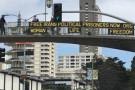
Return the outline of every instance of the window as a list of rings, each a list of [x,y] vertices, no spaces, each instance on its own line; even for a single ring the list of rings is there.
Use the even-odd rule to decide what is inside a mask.
[[[74,66],[71,66],[71,68],[74,68]]]
[[[41,68],[49,68],[49,66],[41,66]]]
[[[63,65],[63,63],[59,63],[59,65]]]
[[[87,10],[88,10],[88,7],[84,8]]]
[[[41,47],[49,47],[49,45],[47,44],[42,44]]]
[[[41,51],[49,51],[49,49],[41,49]]]
[[[75,56],[71,56],[71,58],[75,58]]]
[[[34,57],[31,57],[31,59],[34,59]]]
[[[50,59],[47,57],[41,57],[41,59]]]
[[[86,58],[90,58],[90,56],[86,56]]]
[[[74,65],[74,63],[71,63],[71,65]]]
[[[81,56],[81,58],[85,58],[85,56]]]
[[[41,64],[48,64],[50,62],[45,61],[41,61]]]
[[[88,17],[84,17],[87,19],[88,19]]]
[[[63,62],[63,60],[59,60],[59,62]]]
[[[86,59],[86,61],[90,61],[90,59]]]
[[[59,68],[63,68],[63,66],[59,66]]]
[[[85,61],[85,59],[81,59],[81,61]]]
[[[71,61],[76,61],[73,59],[71,59]]]
[[[28,68],[34,68],[34,66],[25,66]]]
[[[41,74],[41,76],[50,76],[47,74]]]
[[[59,58],[63,58],[63,56],[59,56]]]
[[[76,66],[76,68],[79,68],[79,66]]]
[[[41,53],[41,55],[49,55],[49,53]]]
[[[47,70],[41,70],[41,72],[50,72]]]

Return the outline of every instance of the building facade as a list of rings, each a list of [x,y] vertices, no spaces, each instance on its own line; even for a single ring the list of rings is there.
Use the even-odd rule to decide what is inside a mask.
[[[81,80],[80,79],[78,75],[77,76],[78,70],[82,70],[82,65],[86,65],[88,63],[92,62],[93,58],[93,56],[96,54],[92,53],[74,53],[76,54],[66,55],[61,55],[59,56],[59,60],[58,69],[56,75],[57,78],[62,78],[67,79],[72,78],[77,80]],[[102,54],[97,54],[98,58],[106,59],[105,58]],[[85,72],[81,71],[84,73],[87,73]]]
[[[42,42],[16,42],[14,43],[4,43],[7,45],[13,48],[10,49],[12,50],[7,51],[7,53],[5,54],[9,55],[10,59],[6,61],[7,64],[11,64],[11,68],[7,70],[9,70],[13,72],[19,73],[20,74],[24,67],[25,66],[26,72],[27,70],[27,75],[29,75],[42,78],[53,78],[55,77],[56,65],[56,43]],[[28,33],[26,32],[28,29],[29,23],[27,22],[21,22],[21,15],[19,11],[17,23],[10,23],[7,25],[7,29],[9,29],[12,36],[13,35],[22,35]],[[25,56],[27,57],[24,57],[24,49],[25,51]],[[24,59],[26,63],[25,65],[24,64]]]
[[[89,13],[80,13],[80,22],[101,22],[102,19],[101,15],[97,14]],[[95,4],[95,0],[80,0],[80,10],[84,10],[88,11],[86,10],[95,11],[99,11],[100,13],[100,11],[99,7]],[[89,53],[90,52],[98,54],[101,54],[102,52],[102,48],[97,46],[92,46],[84,45],[80,45],[80,52],[85,53]],[[98,28],[88,28],[82,27],[81,30],[82,33],[80,34],[85,35],[100,35],[101,34],[101,30]]]
[[[22,68],[23,70],[24,53],[23,55],[24,51],[24,48],[25,48],[26,48],[26,64],[25,63],[26,70],[28,75],[40,77],[40,76],[44,78],[45,77],[55,77],[56,58],[56,44],[54,43],[36,42],[32,42],[28,44],[26,44],[26,47],[23,46],[25,45],[23,44],[25,43],[19,42],[15,43],[7,43],[6,45],[10,46],[13,48],[7,52],[7,55],[10,55],[11,58],[5,62],[8,64],[11,64],[11,68],[9,70],[17,73],[21,73]]]

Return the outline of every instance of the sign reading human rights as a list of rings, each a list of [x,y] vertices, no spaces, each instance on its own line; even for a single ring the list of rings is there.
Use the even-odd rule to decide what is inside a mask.
[[[115,23],[101,22],[57,22],[59,23],[55,22],[29,22],[29,27],[81,27],[96,28],[119,28],[130,29],[134,29],[134,25],[127,23]]]
[[[124,29],[108,29],[108,34],[111,35],[134,35],[134,30]]]

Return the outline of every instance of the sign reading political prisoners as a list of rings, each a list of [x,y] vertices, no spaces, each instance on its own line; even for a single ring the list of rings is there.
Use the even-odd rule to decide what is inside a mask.
[[[108,29],[108,34],[111,35],[134,35],[134,30],[122,29]]]
[[[57,22],[59,23],[53,22],[29,22],[29,27],[81,27],[96,28],[119,28],[130,29],[134,29],[134,25],[126,23],[115,23],[101,22]]]

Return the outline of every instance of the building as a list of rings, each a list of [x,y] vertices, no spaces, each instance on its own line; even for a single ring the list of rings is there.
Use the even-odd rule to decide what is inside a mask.
[[[55,77],[56,58],[56,44],[54,43],[37,42],[34,42],[26,43],[26,47],[24,47],[24,43],[20,42],[16,42],[18,43],[8,43],[5,45],[12,46],[12,49],[6,53],[8,54],[6,55],[10,55],[11,57],[10,59],[6,61],[7,64],[11,64],[11,68],[9,70],[13,72],[20,73],[23,68],[24,54],[24,48],[26,48],[26,65],[25,63],[26,70],[28,75],[36,76],[40,77],[41,75],[42,78],[47,77]]]
[[[0,70],[3,70],[8,69],[8,65],[4,63],[0,62]],[[8,58],[7,54],[6,56],[5,54],[5,60],[9,59]]]
[[[102,18],[101,15],[97,14],[87,13],[80,13],[80,22],[101,22]],[[80,10],[84,10],[99,11],[100,13],[100,11],[99,7],[95,4],[95,0],[80,0]],[[84,45],[80,45],[80,52],[83,53],[87,53],[92,52],[96,54],[101,54],[102,52],[102,48],[97,46],[92,46]],[[81,31],[82,33],[80,34],[85,35],[100,35],[101,34],[101,30],[97,28],[87,28],[83,27],[82,29],[81,27]]]
[[[7,52],[6,54],[10,56],[9,60],[6,61],[7,64],[11,64],[11,68],[7,70],[14,72],[19,73],[19,75],[24,68],[24,59],[25,61],[25,68],[27,72],[27,75],[29,75],[41,78],[53,78],[55,77],[56,65],[56,45],[55,43],[41,42],[16,42],[12,43],[6,43],[4,44],[12,47],[12,49],[8,51]],[[27,22],[21,22],[21,15],[19,11],[17,23],[8,23],[8,25],[6,25],[7,33],[9,33],[9,30],[11,35],[20,35],[27,34],[29,29],[28,30],[29,23]],[[25,52],[25,56],[27,57],[24,57],[24,50]],[[36,33],[34,34],[38,34],[40,33]]]
[[[92,53],[74,53],[76,54],[66,55],[61,55],[59,56],[59,60],[58,69],[56,75],[57,78],[70,79],[68,78],[72,79],[71,78],[78,80],[80,80],[80,78],[77,73],[78,73],[78,70],[81,70],[81,66],[83,65],[87,65],[85,64],[88,63],[92,62],[94,54]],[[101,54],[97,54],[98,58],[100,58],[105,59],[103,55]],[[83,71],[82,71],[82,73],[87,73]]]

